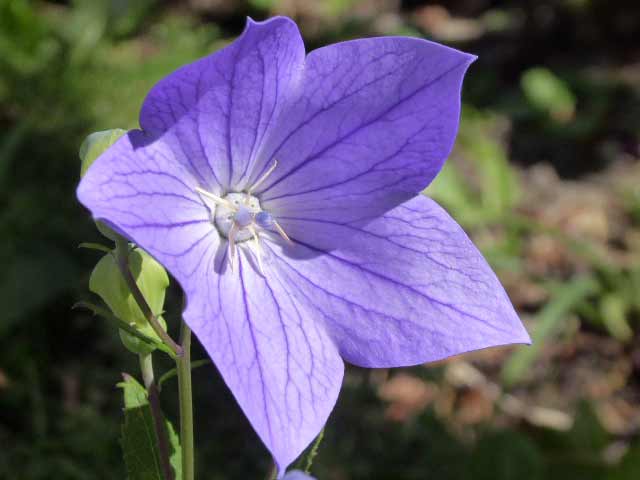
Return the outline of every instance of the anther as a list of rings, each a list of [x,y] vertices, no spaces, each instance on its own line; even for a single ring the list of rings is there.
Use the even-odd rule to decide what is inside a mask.
[[[271,214],[262,210],[255,215],[255,223],[262,228],[267,229],[274,225],[274,220]]]

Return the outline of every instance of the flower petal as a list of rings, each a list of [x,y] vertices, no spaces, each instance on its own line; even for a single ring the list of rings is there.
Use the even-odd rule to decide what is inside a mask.
[[[304,316],[323,322],[338,345],[342,358],[356,365],[370,367],[390,367],[411,365],[440,359],[465,352],[499,345],[530,342],[529,338],[498,279],[461,228],[433,201],[421,195],[365,225],[324,223],[318,234],[303,241],[291,237],[296,244],[286,256],[274,249],[272,259]],[[344,239],[342,247],[331,251],[335,238]],[[314,220],[305,220],[300,224],[312,225]]]
[[[260,437],[272,453],[282,475],[288,466],[318,434],[335,404],[342,381],[344,365],[333,342],[326,333],[322,324],[303,314],[293,300],[289,291],[291,286],[287,284],[267,264],[265,277],[258,274],[249,251],[241,245],[236,271],[217,276],[215,272],[226,265],[226,255],[219,256],[216,263],[210,262],[199,271],[199,291],[189,296],[184,317],[213,360],[241,407]]]
[[[175,160],[171,150],[160,140],[150,140],[148,135],[140,131],[131,131],[116,142],[93,163],[81,181],[77,191],[78,198],[92,213],[95,219],[101,219],[146,250],[168,269],[184,287],[206,250],[215,250],[219,242],[218,233],[210,222],[209,211],[194,189],[198,182],[185,167]]]
[[[143,132],[133,131],[121,139],[95,161],[82,180],[78,190],[79,200],[91,210],[95,218],[105,220],[160,261],[180,283],[187,296],[184,318],[208,352],[252,424],[277,461],[282,473],[320,431],[335,403],[342,382],[343,364],[334,343],[321,324],[303,316],[288,292],[289,286],[266,264],[266,279],[258,274],[246,244],[240,244],[237,272],[228,271],[226,255],[227,242],[220,240],[217,230],[210,223],[208,210],[193,190],[194,179],[186,168],[180,167],[161,140],[150,142]]]
[[[222,190],[234,190],[243,180],[267,133],[280,112],[288,92],[292,92],[301,75],[305,51],[296,23],[286,17],[276,17],[264,22],[258,22],[248,19],[244,33],[229,46],[213,54],[181,68],[158,83],[146,97],[140,113],[140,122],[142,129],[155,135],[164,135],[180,162],[187,166],[202,186],[218,193]]]
[[[264,206],[277,214],[340,221],[350,221],[366,215],[380,214],[416,195],[436,176],[452,147],[459,120],[461,83],[466,70],[474,56],[428,41],[411,38],[389,37],[349,41],[328,46],[312,52],[307,57],[302,93],[283,113],[276,134],[267,141],[260,168],[256,168],[255,177],[268,167],[272,158],[279,161],[278,168],[258,190]]]

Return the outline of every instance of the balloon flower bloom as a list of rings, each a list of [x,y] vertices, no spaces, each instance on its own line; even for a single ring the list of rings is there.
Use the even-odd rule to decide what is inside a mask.
[[[398,37],[360,39],[318,48],[307,55],[296,23],[280,16],[262,23],[249,20],[244,33],[228,47],[183,67],[157,83],[147,95],[140,112],[140,129],[128,132],[98,158],[80,182],[77,197],[94,215],[158,259],[181,285],[187,299],[183,317],[207,351],[241,407],[283,473],[323,427],[337,399],[346,362],[371,369],[415,365],[482,348],[530,341],[497,277],[461,228],[439,205],[420,193],[438,173],[452,148],[459,123],[461,81],[474,56],[422,39]]]

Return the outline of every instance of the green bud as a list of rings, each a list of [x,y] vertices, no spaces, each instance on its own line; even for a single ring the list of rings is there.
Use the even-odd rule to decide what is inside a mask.
[[[119,329],[118,333],[123,344],[128,350],[135,354],[142,355],[151,353],[157,348],[145,342],[139,338],[121,329]],[[160,339],[148,324],[141,328],[136,326],[139,331],[155,339]],[[166,322],[162,317],[158,317],[157,320],[160,325],[166,330]]]
[[[100,260],[92,272],[89,282],[90,290],[100,296],[116,316],[147,336],[160,340],[148,322],[128,288],[118,267],[117,261],[114,254],[108,253]],[[136,248],[129,253],[129,266],[139,288],[154,314],[159,316],[163,309],[166,288],[169,284],[168,276],[163,267],[145,252]],[[142,354],[150,352],[155,348],[132,335],[120,329],[120,336],[125,346],[134,353]],[[166,331],[166,321],[160,316],[157,320]]]
[[[95,221],[95,223],[96,227],[101,234],[107,238],[115,242],[117,239],[119,235],[105,224],[103,222],[99,221]]]
[[[127,133],[126,130],[120,129],[112,129],[103,131],[95,132],[87,136],[81,145],[79,152],[79,156],[81,161],[81,177],[83,177],[86,172],[95,160],[108,148],[112,145],[122,136]]]
[[[95,160],[108,148],[127,132],[122,129],[112,129],[103,131],[95,132],[87,136],[81,145],[79,152],[79,156],[81,161],[81,178],[86,172]],[[115,242],[118,234],[101,222],[97,220],[96,225],[101,234]]]

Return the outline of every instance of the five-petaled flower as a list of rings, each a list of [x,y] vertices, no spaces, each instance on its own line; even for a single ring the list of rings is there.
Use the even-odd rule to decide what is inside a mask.
[[[398,37],[361,39],[327,46],[306,54],[297,26],[289,19],[280,17],[257,23],[250,20],[242,36],[226,48],[182,68],[160,81],[149,93],[140,112],[140,130],[131,131],[99,157],[80,183],[77,197],[94,214],[157,258],[179,282],[188,298],[184,318],[212,358],[247,417],[276,460],[281,474],[322,428],[335,403],[343,377],[344,361],[364,367],[409,366],[491,346],[530,341],[499,281],[460,227],[434,202],[420,193],[435,177],[452,148],[459,121],[461,82],[474,56],[424,40]]]

